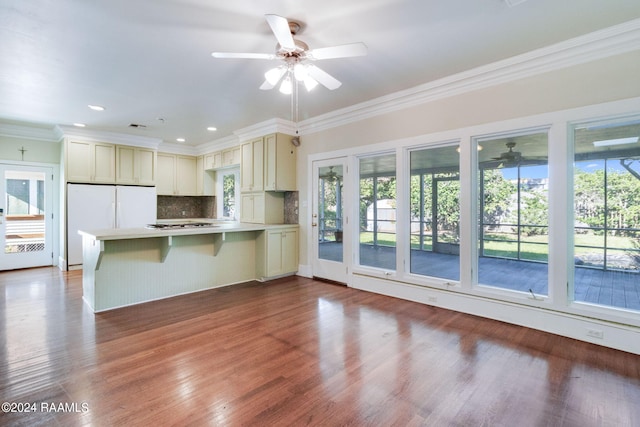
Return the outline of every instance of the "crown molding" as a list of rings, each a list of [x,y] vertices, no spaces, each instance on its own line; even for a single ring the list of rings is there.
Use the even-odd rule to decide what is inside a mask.
[[[61,141],[64,135],[58,126],[39,126],[31,124],[27,125],[15,123],[4,122],[0,122],[0,136],[13,138],[26,139],[57,143]]]
[[[97,142],[105,142],[115,144],[134,146],[146,148],[157,149],[162,141],[161,139],[148,137],[125,134],[112,132],[103,131],[87,130],[81,128],[70,126],[59,126],[65,138],[79,138],[86,141]]]
[[[231,135],[226,137],[214,140],[204,143],[200,144],[195,147],[198,154],[204,154],[218,151],[238,145],[240,141],[237,135]]]
[[[245,141],[254,138],[277,132],[292,135],[296,135],[296,128],[294,123],[290,121],[277,118],[276,118],[264,121],[233,132],[239,139],[241,141]]]
[[[199,153],[195,146],[185,145],[186,144],[170,143],[163,141],[157,148],[158,152],[174,154],[178,154],[192,156],[197,156]]]
[[[305,120],[298,124],[301,135],[325,130],[434,101],[552,71],[638,50],[640,49],[640,18],[631,21],[591,33],[483,66],[426,83],[418,86],[347,107]]]

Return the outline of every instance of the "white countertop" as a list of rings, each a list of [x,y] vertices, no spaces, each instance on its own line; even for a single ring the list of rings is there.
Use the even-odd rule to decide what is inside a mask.
[[[78,233],[83,236],[91,238],[95,240],[119,240],[190,235],[213,234],[232,232],[261,231],[269,229],[278,229],[290,227],[297,227],[297,224],[257,224],[226,221],[204,220],[190,220],[173,220],[167,221],[159,220],[158,223],[206,222],[211,222],[213,226],[209,227],[179,228],[167,229],[129,228],[115,229],[81,230]]]

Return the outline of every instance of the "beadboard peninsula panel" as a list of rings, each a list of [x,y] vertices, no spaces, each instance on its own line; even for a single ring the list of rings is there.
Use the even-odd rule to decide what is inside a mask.
[[[85,259],[95,263],[96,268],[84,268],[83,282],[93,283],[92,290],[85,290],[85,300],[96,313],[101,311],[253,280],[256,274],[255,241],[255,231],[225,233],[224,237],[220,234],[201,234],[151,238],[96,241],[95,245],[85,244]]]

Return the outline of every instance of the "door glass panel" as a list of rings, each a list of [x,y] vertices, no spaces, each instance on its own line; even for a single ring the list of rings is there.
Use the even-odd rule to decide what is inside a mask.
[[[411,208],[411,273],[454,280],[459,280],[459,222],[460,218],[459,199],[460,188],[459,179],[459,155],[455,145],[417,150],[410,153],[411,165],[410,198]]]
[[[539,295],[548,295],[548,136],[546,132],[539,133],[482,139],[479,143],[478,162],[479,227],[478,232],[478,284]]]
[[[318,186],[318,210],[317,215],[318,237],[318,255],[320,259],[341,262],[343,261],[343,168],[342,165],[319,167]]]
[[[45,251],[45,210],[44,206],[45,198],[45,174],[41,172],[28,172],[7,170],[4,177],[6,190],[5,199],[6,203],[5,220],[5,241],[4,254]]]
[[[634,310],[640,310],[640,143],[640,119],[621,123],[607,122],[592,123],[574,127],[574,173],[573,177],[574,217],[574,271],[573,296],[576,301]]]
[[[394,153],[385,155],[365,158],[360,159],[360,185],[359,240],[360,265],[375,267],[391,270],[396,270],[396,157]]]

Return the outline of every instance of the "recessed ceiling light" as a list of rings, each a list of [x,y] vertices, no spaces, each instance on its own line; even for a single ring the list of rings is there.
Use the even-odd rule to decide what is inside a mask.
[[[215,127],[208,127],[207,130],[210,131],[215,131],[218,129]]]
[[[73,123],[73,126],[80,127],[84,127],[87,126],[83,123]]]
[[[622,138],[606,140],[594,141],[593,144],[595,147],[599,147],[619,145],[630,144],[638,142],[639,138],[640,137],[629,137],[625,138]]]
[[[177,138],[176,141],[179,142],[184,142],[187,140],[184,138]]]
[[[93,110],[96,111],[103,111],[106,109],[102,106],[89,104],[88,107]]]

